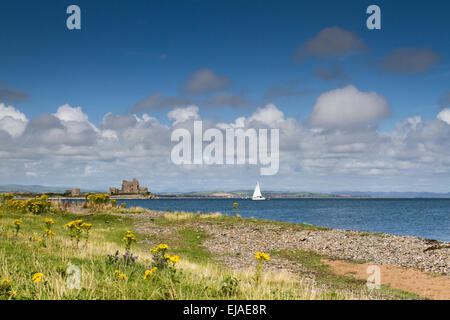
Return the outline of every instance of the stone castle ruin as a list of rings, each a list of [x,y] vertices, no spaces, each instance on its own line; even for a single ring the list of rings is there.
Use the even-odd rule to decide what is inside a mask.
[[[74,188],[70,190],[66,190],[65,193],[65,195],[74,197],[78,197],[82,196],[81,190],[78,188]]]
[[[135,177],[132,181],[123,180],[122,183],[122,188],[120,189],[112,187],[108,190],[110,195],[129,194],[149,194],[148,188],[146,187],[140,187],[139,182]]]

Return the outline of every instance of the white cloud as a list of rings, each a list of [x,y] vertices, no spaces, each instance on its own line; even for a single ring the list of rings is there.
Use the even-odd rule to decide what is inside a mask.
[[[188,121],[196,120],[200,119],[199,112],[199,108],[194,105],[190,105],[192,106],[184,107],[179,107],[174,109],[167,114],[168,119],[172,121],[174,126],[180,123]]]
[[[375,123],[384,118],[390,116],[390,109],[388,101],[382,96],[374,92],[362,92],[353,86],[349,85],[343,88],[334,90],[321,94],[318,98],[311,114],[308,120],[309,124],[313,127],[328,129],[345,128],[352,128],[366,126]]]
[[[25,115],[21,112],[17,110],[12,106],[7,106],[0,102],[0,130],[3,130],[9,133],[13,137],[18,137],[24,132],[26,124],[28,120]]]
[[[93,124],[88,121],[88,115],[83,112],[81,107],[76,107],[72,108],[70,105],[66,104],[59,107],[54,115],[57,118],[62,121],[63,125],[67,127],[71,133],[80,132],[86,130],[86,125],[87,125],[96,132],[100,131]]]
[[[265,108],[258,108],[254,114],[249,118],[249,122],[254,121],[262,123],[272,127],[277,126],[280,122],[280,121],[284,120],[284,113],[273,104],[267,104]]]
[[[259,179],[259,166],[175,166],[170,159],[171,148],[170,135],[174,127],[192,128],[192,121],[200,119],[198,106],[191,106],[187,108],[176,108],[167,115],[172,125],[163,125],[156,119],[147,114],[140,116],[107,114],[98,128],[99,132],[94,131],[84,115],[66,108],[72,116],[69,122],[48,114],[27,120],[25,130],[22,135],[12,138],[6,132],[0,131],[0,183],[28,183],[105,188],[109,186],[119,185],[122,179],[136,177],[152,191],[165,190],[183,190],[229,188],[251,188],[254,182]],[[280,171],[276,176],[264,178],[264,184],[276,189],[324,191],[331,190],[357,189],[370,190],[446,190],[450,176],[450,125],[444,121],[446,113],[441,112],[436,120],[422,120],[419,116],[406,119],[391,132],[378,133],[373,126],[359,125],[350,130],[317,130],[285,116],[282,110],[273,104],[269,104],[246,116],[239,116],[229,123],[219,123],[209,120],[203,120],[204,130],[211,127],[226,128],[278,128],[280,132]],[[7,109],[17,117],[27,119],[19,110]],[[364,116],[364,120],[356,123],[366,123],[379,118]],[[361,101],[372,100],[368,93]],[[37,177],[29,173],[38,173]]]
[[[66,104],[59,107],[54,115],[54,116],[63,121],[87,122],[89,117],[85,114],[84,114],[81,107],[77,107],[73,108],[70,105]]]
[[[449,108],[445,108],[437,115],[437,119],[439,119],[447,123],[448,124],[450,124],[450,110]]]

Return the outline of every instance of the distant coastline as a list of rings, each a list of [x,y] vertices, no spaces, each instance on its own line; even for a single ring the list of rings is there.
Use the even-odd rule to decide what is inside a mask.
[[[450,198],[450,192],[445,193],[431,192],[391,192],[351,191],[321,192],[293,191],[286,191],[266,190],[262,189],[262,192],[265,197],[272,199],[369,199],[376,199],[419,198],[423,199],[430,198]],[[112,199],[146,199],[151,193],[153,197],[164,198],[175,198],[186,199],[190,198],[203,199],[221,199],[225,198],[236,199],[245,199],[251,197],[253,190],[247,190],[243,189],[230,191],[216,190],[191,191],[183,192],[155,192],[146,194],[139,193],[133,194],[126,193],[120,194],[111,194]],[[37,195],[46,194],[52,198],[85,199],[82,194],[91,193],[106,193],[106,190],[87,189],[81,188],[81,194],[71,196],[68,196],[66,192],[71,187],[56,187],[37,185],[26,185],[12,184],[10,185],[0,185],[0,193],[13,193],[19,198],[26,198],[33,197]]]
[[[360,199],[423,199],[450,199],[450,197],[403,197],[361,196],[346,196],[334,197],[330,196],[314,197],[299,197],[287,196],[283,197],[281,196],[279,197],[270,197],[266,200],[289,199],[333,199],[337,200]],[[234,199],[238,200],[243,199],[251,199],[251,197],[229,197],[207,196],[173,196],[155,195],[152,199],[146,196],[134,195],[136,196],[126,195],[121,196],[114,196],[110,199],[133,200],[147,200],[170,199]],[[49,197],[50,200],[72,200],[83,201],[86,199],[83,197],[75,197],[60,196],[56,197]],[[35,196],[16,196],[16,199],[22,200],[31,199]]]

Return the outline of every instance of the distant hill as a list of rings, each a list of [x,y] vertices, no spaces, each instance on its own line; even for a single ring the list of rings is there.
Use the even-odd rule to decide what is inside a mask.
[[[19,192],[42,193],[63,193],[67,190],[73,188],[71,187],[54,187],[50,186],[34,185],[24,185],[12,184],[10,185],[0,185],[0,191],[1,193],[10,192]],[[92,192],[95,190],[90,190],[82,189],[82,192]]]
[[[446,193],[421,192],[370,192],[350,191],[344,191],[340,192],[335,193],[337,194],[361,197],[367,196],[370,197],[387,197],[408,198],[450,198],[450,192]]]
[[[331,193],[298,192],[294,191],[280,191],[262,190],[263,196],[275,198],[280,197],[286,198],[293,197],[297,198],[302,197],[307,198],[314,197],[312,198],[333,197],[339,198],[346,197],[370,197],[415,198],[450,198],[450,192],[446,193],[420,192],[376,192],[354,191],[343,191]],[[166,192],[157,194],[158,196],[179,197],[234,197],[239,198],[252,196],[254,190],[235,190],[231,191],[215,190],[208,190],[206,191],[174,192]],[[9,185],[0,185],[0,193],[11,192],[49,193],[62,193],[73,187],[60,187],[36,185],[27,185],[11,184]],[[101,190],[86,189],[82,188],[81,192],[106,192]]]
[[[206,191],[179,192],[173,192],[159,193],[158,196],[181,197],[234,197],[238,198],[247,197],[251,197],[253,193],[253,190],[237,190],[229,191],[211,190]],[[340,197],[339,195],[323,193],[299,192],[277,191],[263,191],[264,196],[269,197],[275,198],[282,197],[322,197]]]
[[[375,198],[379,197],[406,198],[450,198],[450,193],[415,192],[375,192],[353,191],[344,191],[332,193],[297,192],[289,191],[269,191],[262,191],[263,195],[267,197],[278,198],[337,198],[360,197],[371,197]],[[253,190],[235,190],[231,191],[211,190],[206,191],[176,192],[159,193],[158,196],[181,197],[251,197],[253,193]]]

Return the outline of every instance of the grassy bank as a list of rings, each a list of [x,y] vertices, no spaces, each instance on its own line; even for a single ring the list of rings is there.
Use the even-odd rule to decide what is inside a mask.
[[[0,293],[0,299],[323,299],[418,298],[413,295],[392,290],[382,290],[376,293],[369,292],[364,284],[336,280],[322,265],[319,269],[315,256],[301,257],[302,263],[312,271],[320,273],[319,281],[311,281],[307,275],[289,273],[282,270],[270,271],[268,267],[272,261],[264,261],[260,279],[256,281],[254,261],[249,261],[247,269],[231,270],[218,261],[216,256],[204,247],[203,242],[209,238],[208,233],[192,225],[193,220],[206,224],[225,224],[229,226],[250,225],[273,223],[288,228],[287,224],[211,214],[201,215],[184,213],[152,215],[144,210],[103,207],[95,209],[72,208],[64,211],[54,205],[51,210],[40,215],[18,214],[3,210],[0,217],[0,279],[4,279]],[[168,244],[168,255],[179,255],[180,261],[173,264],[173,268],[159,269],[144,280],[145,272],[154,266],[153,254],[149,249],[159,244]],[[137,242],[131,244],[131,251],[138,257],[133,265],[122,262],[108,262],[108,254],[113,256],[118,249],[120,258],[126,251],[123,239],[129,229],[136,237]],[[92,226],[88,239],[82,235],[78,244],[71,238],[66,223],[80,219]],[[152,235],[141,231],[146,223],[154,223],[168,230]],[[54,220],[51,228],[55,236],[44,237],[45,218]],[[280,255],[293,260],[300,259],[297,253],[286,252],[273,252],[273,256]],[[296,225],[298,229],[315,230],[319,228],[309,225]],[[80,288],[70,286],[79,272]],[[14,223],[15,218],[23,221],[18,232]],[[42,273],[41,281],[33,281],[33,275]]]

